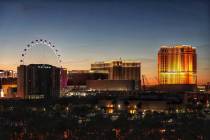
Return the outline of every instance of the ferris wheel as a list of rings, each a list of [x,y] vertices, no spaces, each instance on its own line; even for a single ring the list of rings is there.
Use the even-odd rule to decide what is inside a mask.
[[[23,66],[25,64],[26,56],[27,56],[29,51],[36,47],[47,47],[51,49],[57,58],[57,61],[62,68],[61,64],[62,62],[61,56],[59,51],[53,43],[47,40],[41,39],[32,41],[28,44],[27,45],[22,52],[20,62]]]

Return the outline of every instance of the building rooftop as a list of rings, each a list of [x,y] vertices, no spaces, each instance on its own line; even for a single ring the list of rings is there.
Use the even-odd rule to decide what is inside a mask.
[[[192,47],[192,45],[163,45],[159,48],[191,48],[195,49],[197,47]]]
[[[98,61],[92,64],[103,64],[116,62],[129,63],[142,63],[140,61],[134,60],[123,60],[119,59],[121,60],[116,60],[102,61]]]

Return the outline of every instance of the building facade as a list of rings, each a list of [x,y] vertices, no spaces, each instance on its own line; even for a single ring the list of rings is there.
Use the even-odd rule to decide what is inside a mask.
[[[133,80],[88,80],[87,82],[87,86],[89,90],[100,91],[130,91],[135,90],[135,81]]]
[[[94,71],[86,70],[71,70],[73,71],[69,71],[68,74],[68,85],[71,86],[86,86],[88,80],[103,80],[108,79],[108,73]]]
[[[0,98],[1,97],[9,98],[16,97],[17,89],[17,78],[7,77],[9,78],[0,78],[0,84],[1,94]]]
[[[206,86],[206,90],[210,92],[210,82],[208,82]]]
[[[53,66],[45,64],[32,64],[28,65],[20,65],[17,70],[18,71],[17,90],[17,97],[30,99],[37,98],[49,98],[58,97],[60,92],[60,68]]]
[[[108,79],[111,80],[134,80],[136,84],[136,89],[139,89],[141,86],[141,63],[139,62],[130,61],[116,60],[116,61],[98,62],[91,64],[91,70],[96,71],[103,71],[108,73]]]
[[[12,70],[0,70],[0,78],[16,78],[16,72]]]
[[[171,46],[173,47],[166,46],[162,46],[159,51],[158,54],[158,81],[160,85],[172,85],[170,86],[177,85],[186,85],[186,87],[192,86],[197,84],[197,58],[196,49],[191,46],[185,45],[179,45],[175,46]]]
[[[67,87],[68,77],[68,73],[66,68],[61,68],[60,71],[60,89],[62,90],[66,88]]]

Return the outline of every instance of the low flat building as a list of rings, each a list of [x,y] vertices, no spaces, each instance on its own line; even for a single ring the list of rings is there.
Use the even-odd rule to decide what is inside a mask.
[[[9,78],[2,78],[1,77],[0,82],[1,96],[0,97],[9,98],[15,98],[17,94],[17,78],[7,77]]]
[[[104,80],[108,79],[108,73],[104,72],[93,71],[87,70],[71,70],[73,71],[69,71],[68,74],[68,86],[86,86],[86,82],[89,80]]]
[[[15,71],[11,70],[0,70],[0,78],[16,78],[16,76],[17,76]]]
[[[87,83],[87,87],[89,90],[100,91],[128,91],[135,90],[135,81],[133,80],[88,80]]]
[[[3,97],[8,98],[15,98],[17,94],[17,84],[9,84],[5,85],[2,85],[2,87]]]
[[[170,92],[177,93],[181,93],[193,91],[196,91],[196,85],[188,84],[169,84],[165,85],[159,85],[159,87],[158,87],[160,91]]]

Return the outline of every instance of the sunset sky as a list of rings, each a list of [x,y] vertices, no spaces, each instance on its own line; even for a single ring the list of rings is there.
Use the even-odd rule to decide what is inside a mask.
[[[87,0],[6,0],[0,0],[0,69],[15,69],[19,63],[21,53],[27,44],[33,40],[40,39],[46,39],[52,41],[60,51],[62,56],[63,61],[62,65],[70,70],[81,69],[90,69],[90,64],[96,61],[100,61],[123,58],[121,59],[137,60],[142,63],[142,73],[146,75],[152,84],[157,76],[157,52],[161,45],[174,45],[178,44],[191,45],[197,48],[198,60],[198,79],[199,83],[210,82],[210,41],[209,4],[208,0],[144,0]],[[39,52],[35,54],[39,57]]]

